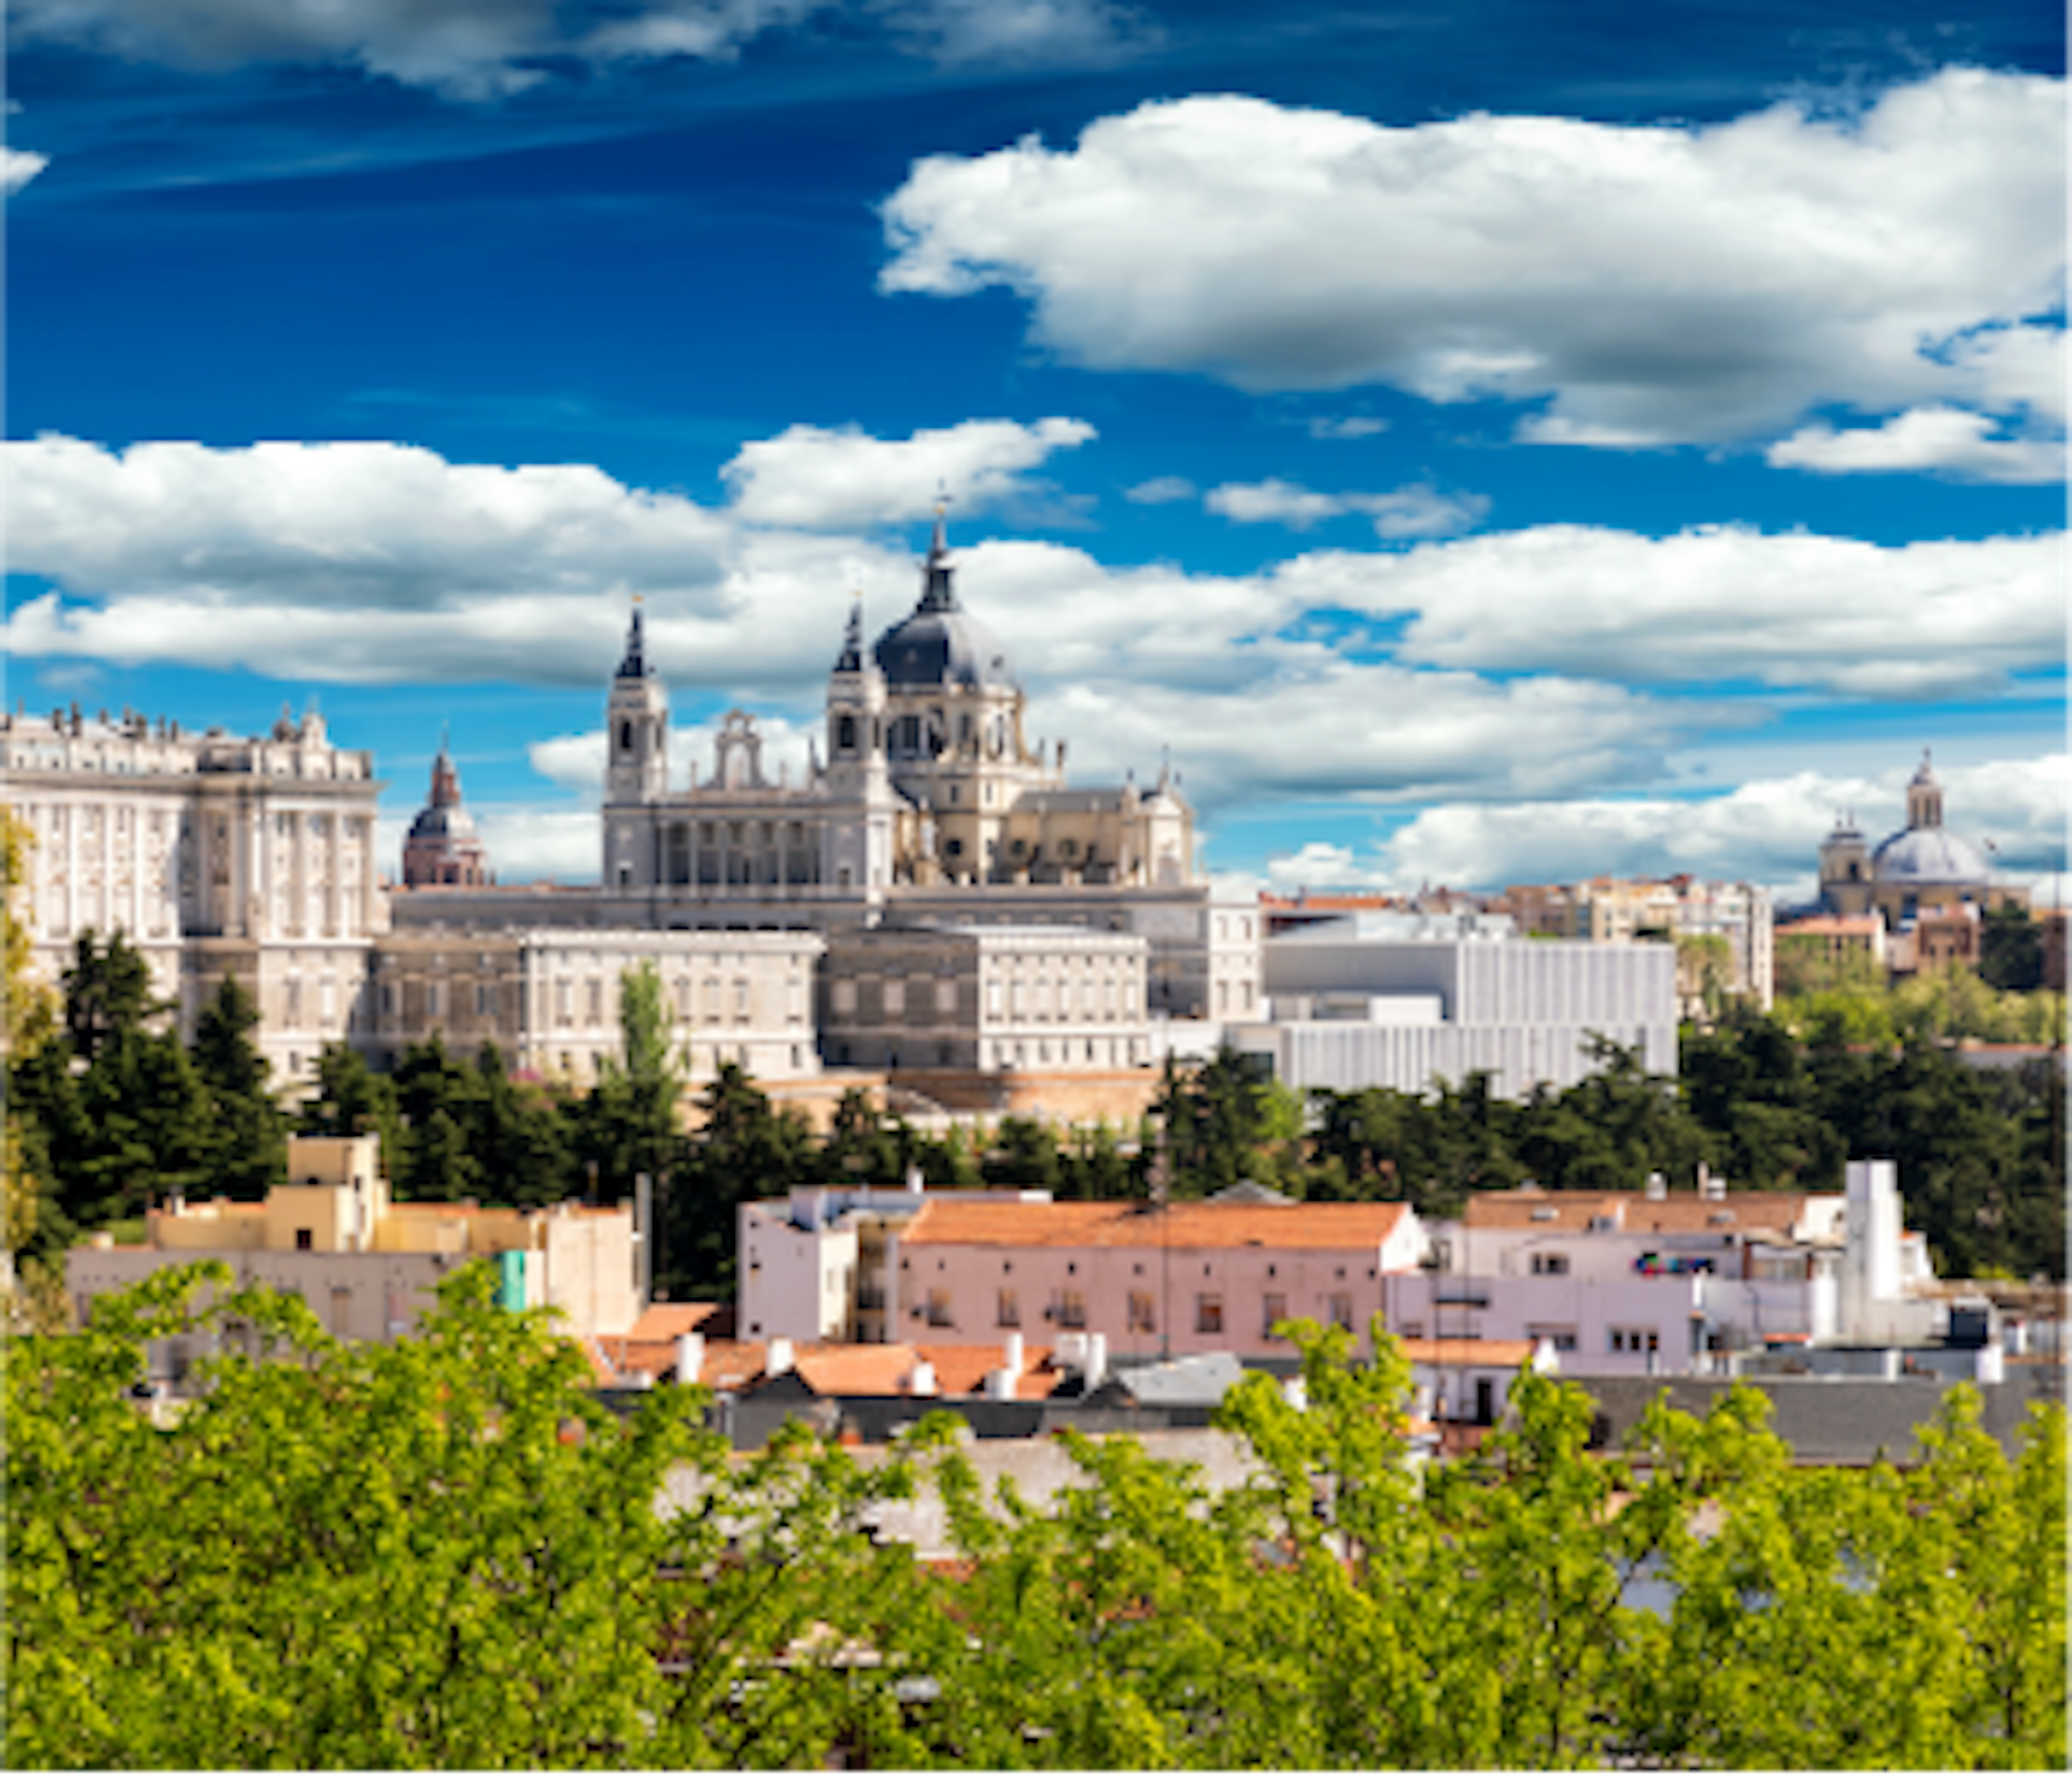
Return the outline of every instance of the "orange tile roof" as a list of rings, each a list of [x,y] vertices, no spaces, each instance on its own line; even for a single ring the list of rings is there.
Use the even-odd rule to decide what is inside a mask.
[[[698,1332],[705,1323],[730,1305],[714,1302],[656,1302],[646,1308],[625,1336],[635,1340],[673,1339],[681,1335]]]
[[[1396,1231],[1408,1211],[1403,1203],[1270,1204],[1178,1203],[1162,1213],[1148,1203],[1128,1202],[1040,1203],[937,1200],[926,1203],[900,1238],[903,1247],[922,1245],[1208,1248],[1272,1248],[1281,1250],[1372,1250]]]
[[[1412,1364],[1441,1366],[1483,1366],[1515,1369],[1531,1358],[1535,1347],[1533,1341],[1518,1339],[1404,1339],[1397,1341],[1403,1352]]]
[[[1541,1191],[1477,1193],[1466,1199],[1463,1219],[1468,1228],[1569,1233],[1588,1232],[1593,1218],[1618,1216],[1618,1230],[1630,1234],[1684,1234],[1729,1232],[1788,1232],[1802,1222],[1810,1203],[1820,1199],[1803,1193],[1733,1192],[1718,1200],[1683,1194],[1651,1201],[1640,1194]],[[1827,1193],[1819,1196],[1836,1199],[1840,1194]]]
[[[1775,928],[1774,936],[1779,938],[1798,936],[1843,936],[1869,935],[1881,928],[1882,922],[1877,915],[1821,915],[1808,916]]]
[[[1004,1345],[958,1346],[923,1344],[914,1348],[935,1368],[939,1391],[945,1397],[976,1394],[982,1392],[986,1376],[1003,1366],[1006,1355]],[[1024,1346],[1022,1372],[1017,1380],[1015,1398],[1040,1401],[1054,1392],[1062,1379],[1061,1373],[1048,1367],[1052,1348],[1046,1346]]]
[[[902,1396],[910,1392],[909,1380],[919,1359],[911,1348],[902,1344],[831,1344],[798,1347],[795,1350],[794,1367],[808,1387],[818,1395]]]

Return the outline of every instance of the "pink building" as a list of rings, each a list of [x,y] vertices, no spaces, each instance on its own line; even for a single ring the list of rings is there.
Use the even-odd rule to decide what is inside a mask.
[[[1291,1347],[1270,1332],[1278,1321],[1305,1318],[1353,1329],[1364,1350],[1370,1320],[1384,1308],[1384,1278],[1416,1272],[1425,1242],[1416,1215],[1404,1203],[1303,1203],[1219,1201],[1172,1204],[930,1200],[886,1243],[890,1337],[950,1344],[994,1343],[1018,1331],[1047,1343],[1067,1333],[1100,1339],[1112,1359],[1229,1351],[1242,1356],[1289,1355]]]

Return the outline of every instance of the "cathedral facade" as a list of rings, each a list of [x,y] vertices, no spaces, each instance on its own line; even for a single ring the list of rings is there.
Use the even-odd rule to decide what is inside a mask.
[[[1889,930],[1897,931],[1926,915],[1968,907],[1980,911],[2003,905],[2028,906],[2026,890],[2004,882],[1979,846],[1945,826],[1942,790],[1926,753],[1907,789],[1906,827],[1872,848],[1851,816],[1842,816],[1821,845],[1819,853],[1819,911],[1844,916],[1881,913]]]
[[[766,771],[755,718],[738,709],[725,716],[709,775],[678,788],[668,780],[668,697],[647,656],[638,608],[606,705],[607,751],[601,882],[609,895],[642,897],[693,919],[708,907],[880,910],[904,891],[943,887],[1178,888],[1196,882],[1192,812],[1164,775],[1150,789],[1071,790],[1064,784],[1064,745],[1030,741],[1026,694],[1010,672],[1002,646],[959,602],[940,519],[937,520],[916,607],[865,650],[861,613],[854,611],[828,682],[824,729],[800,780]]]

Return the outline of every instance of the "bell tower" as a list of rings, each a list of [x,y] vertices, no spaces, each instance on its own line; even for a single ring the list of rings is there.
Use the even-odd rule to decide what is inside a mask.
[[[645,657],[642,610],[636,602],[631,615],[625,655],[612,681],[606,710],[607,762],[605,799],[608,804],[654,801],[666,793],[668,707],[664,689]]]
[[[606,762],[602,827],[602,883],[619,892],[650,888],[660,881],[660,807],[667,792],[668,705],[664,689],[645,657],[642,608],[636,600],[631,618],[626,652],[611,684],[606,714]]]
[[[893,789],[886,759],[887,700],[885,677],[864,648],[861,601],[852,607],[839,656],[829,677],[826,708],[827,762],[824,775],[835,810],[824,828],[820,880],[824,885],[875,901],[893,877],[894,831],[898,800]]]

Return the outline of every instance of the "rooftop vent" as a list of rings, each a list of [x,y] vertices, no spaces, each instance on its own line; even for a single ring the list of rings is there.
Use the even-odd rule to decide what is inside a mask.
[[[1558,1211],[1552,1206],[1536,1206],[1530,1212],[1531,1220],[1536,1222],[1551,1222],[1558,1220]]]

